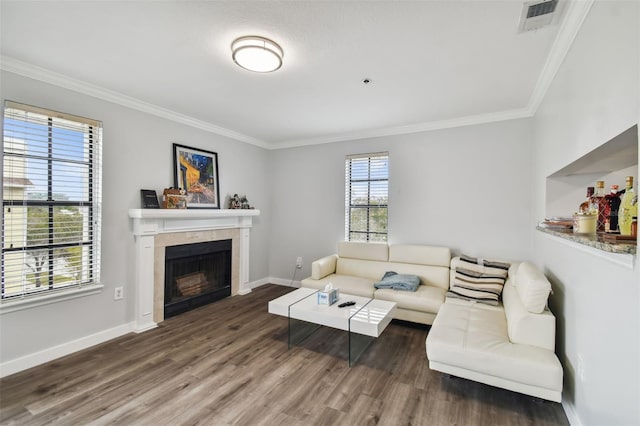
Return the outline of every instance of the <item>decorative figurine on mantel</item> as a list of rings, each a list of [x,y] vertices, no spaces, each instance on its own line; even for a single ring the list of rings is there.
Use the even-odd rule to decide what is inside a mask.
[[[238,194],[234,194],[229,200],[229,209],[252,209],[255,207],[251,207],[246,196],[245,195],[239,196]]]
[[[163,208],[168,209],[187,209],[186,193],[187,192],[180,188],[175,188],[165,188],[163,192]]]
[[[242,209],[250,209],[251,207],[249,204],[247,197],[244,195],[240,197],[241,210]]]
[[[231,198],[230,196],[229,205],[229,209],[240,209],[241,204],[240,203],[240,197],[237,195],[239,194],[234,194]]]

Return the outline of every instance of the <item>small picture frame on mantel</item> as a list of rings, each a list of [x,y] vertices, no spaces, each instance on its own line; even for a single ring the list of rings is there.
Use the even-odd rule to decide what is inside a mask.
[[[158,198],[155,190],[141,189],[141,205],[143,209],[159,209],[160,207]]]

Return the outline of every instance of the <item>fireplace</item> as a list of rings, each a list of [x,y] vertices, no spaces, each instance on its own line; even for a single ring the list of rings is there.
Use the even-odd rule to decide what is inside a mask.
[[[132,326],[133,330],[139,333],[154,328],[164,320],[165,288],[165,252],[167,247],[205,242],[225,240],[232,240],[231,267],[231,296],[246,294],[252,291],[249,279],[250,251],[250,234],[253,218],[259,216],[260,210],[253,209],[130,209],[128,213],[132,221],[131,231],[134,237],[134,267],[131,273],[135,288],[135,320]]]
[[[164,317],[168,318],[227,297],[231,295],[232,255],[232,239],[220,240],[170,246],[165,247],[165,277],[164,300]]]

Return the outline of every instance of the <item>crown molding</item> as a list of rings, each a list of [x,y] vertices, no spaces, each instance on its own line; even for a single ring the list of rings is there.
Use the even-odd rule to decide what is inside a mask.
[[[536,84],[529,101],[528,107],[533,115],[535,115],[573,43],[595,0],[574,0],[570,2],[564,18]]]
[[[569,4],[555,40],[526,107],[504,111],[408,125],[358,131],[311,138],[290,140],[279,142],[268,142],[201,120],[163,108],[111,90],[57,73],[4,55],[0,55],[0,69],[78,92],[179,123],[263,148],[272,150],[331,143],[362,139],[414,133],[489,123],[514,119],[527,118],[534,116],[543,100],[579,31],[595,0],[573,0]]]
[[[528,103],[525,108],[509,110],[493,113],[462,117],[454,119],[423,123],[412,125],[360,131],[322,137],[287,141],[272,144],[273,149],[280,149],[361,139],[413,133],[474,125],[522,118],[533,117],[536,113],[574,41],[595,0],[573,0],[569,4],[555,39]]]
[[[366,130],[306,139],[292,140],[272,144],[274,149],[292,148],[302,146],[323,144],[368,138],[372,138],[407,134],[446,129],[517,119],[532,117],[531,111],[527,108],[521,108],[491,113],[468,116],[458,118],[408,125]]]
[[[179,113],[123,94],[34,65],[0,54],[0,69],[29,78],[47,83],[80,93],[143,112],[192,127],[264,148],[270,148],[266,142],[220,126]]]

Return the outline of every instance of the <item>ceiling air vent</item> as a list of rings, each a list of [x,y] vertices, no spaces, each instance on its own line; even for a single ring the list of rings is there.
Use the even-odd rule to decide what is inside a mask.
[[[518,32],[524,32],[538,29],[547,25],[550,25],[558,14],[558,0],[536,0],[525,2],[523,5]]]

